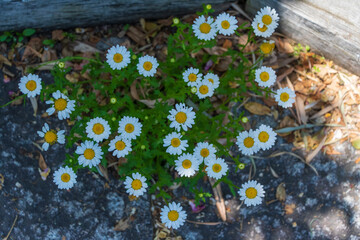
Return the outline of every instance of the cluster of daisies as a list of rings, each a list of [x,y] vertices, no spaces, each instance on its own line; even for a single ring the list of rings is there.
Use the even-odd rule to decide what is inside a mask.
[[[197,96],[201,99],[208,97],[210,97],[214,94],[214,90],[219,87],[220,82],[219,78],[216,74],[212,73],[207,73],[203,78],[203,74],[198,71],[200,70],[195,68],[191,67],[189,68],[183,72],[183,79],[187,84],[188,86],[192,87],[191,90],[192,92],[197,94]]]
[[[278,25],[279,17],[275,10],[269,7],[265,7],[260,10],[256,15],[253,20],[252,25],[255,35],[266,38],[271,36],[275,30]],[[276,74],[274,70],[269,67],[263,66],[255,70],[255,80],[260,87],[271,87],[276,81]],[[286,108],[291,107],[295,100],[296,95],[294,91],[287,87],[276,90],[275,99],[280,106]],[[274,41],[270,40],[264,40],[259,49],[266,55],[271,53],[275,46]]]

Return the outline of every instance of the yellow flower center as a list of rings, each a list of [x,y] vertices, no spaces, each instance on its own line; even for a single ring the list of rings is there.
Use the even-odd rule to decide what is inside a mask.
[[[84,152],[84,156],[87,160],[91,160],[95,157],[95,153],[93,149],[86,149]]]
[[[26,88],[30,91],[34,91],[35,90],[37,85],[35,81],[33,80],[31,80],[27,82],[25,86],[26,86]]]
[[[269,134],[265,131],[263,131],[259,133],[258,137],[259,141],[264,143],[268,141],[269,139]]]
[[[191,82],[195,82],[197,79],[197,75],[193,73],[190,73],[188,77],[189,81]]]
[[[175,120],[179,123],[185,123],[186,119],[187,121],[187,117],[186,113],[182,112],[178,112],[175,117]]]
[[[44,140],[48,143],[50,144],[54,144],[55,143],[57,139],[57,135],[55,131],[53,130],[49,130],[51,131],[47,131],[44,136]]]
[[[189,160],[187,159],[182,162],[182,166],[184,169],[188,169],[192,166],[192,162]]]
[[[225,20],[221,22],[221,25],[223,29],[228,29],[230,27],[230,23],[226,20]]]
[[[217,163],[212,166],[212,170],[216,173],[219,173],[220,172],[222,168],[220,164]]]
[[[169,211],[168,215],[168,219],[171,221],[175,221],[179,218],[179,214],[176,210],[172,210],[170,211]]]
[[[271,44],[267,42],[263,43],[262,43],[260,47],[260,50],[265,54],[270,54],[274,48],[276,46],[273,44]]]
[[[256,197],[257,195],[257,190],[255,188],[251,187],[247,188],[249,189],[246,189],[245,193],[247,198],[252,199]]]
[[[61,176],[61,181],[64,182],[69,182],[70,180],[70,175],[67,173],[63,173]]]
[[[94,123],[93,129],[92,129],[95,134],[99,135],[103,133],[104,131],[104,126],[102,124],[98,123],[96,123],[95,125]]]
[[[153,64],[151,62],[147,61],[143,64],[143,68],[147,71],[150,71],[152,68]]]
[[[270,25],[272,22],[272,17],[268,15],[264,15],[262,18],[262,22],[267,25]]]
[[[134,130],[135,129],[133,124],[129,123],[127,125],[126,123],[125,130],[127,133],[132,133]]]
[[[288,93],[284,92],[280,94],[280,100],[283,102],[287,102],[288,101],[290,97]]]
[[[199,29],[201,33],[208,34],[210,32],[211,28],[210,24],[206,23],[202,23],[199,28]]]
[[[134,190],[138,190],[141,189],[142,186],[142,182],[138,179],[134,179],[131,184],[131,185]]]
[[[178,138],[173,138],[171,141],[171,145],[174,147],[179,147],[181,142],[180,141]]]
[[[123,57],[122,54],[118,53],[116,53],[115,55],[114,53],[113,59],[115,63],[119,63],[123,61]]]
[[[122,151],[126,146],[126,144],[122,141],[120,140],[115,143],[115,148],[120,151]]]
[[[266,25],[264,24],[262,28],[261,29],[260,25],[259,23],[257,27],[260,32],[264,32],[268,30],[266,29],[268,29]]]
[[[248,148],[249,148],[253,147],[254,143],[254,139],[252,137],[248,137],[244,139],[244,146]]]
[[[208,93],[209,91],[209,90],[208,86],[204,85],[203,85],[199,88],[199,92],[204,95]]]
[[[54,101],[54,108],[58,111],[62,111],[66,109],[67,105],[67,101],[65,99],[61,98],[60,98]]]
[[[261,81],[266,82],[268,81],[270,77],[268,72],[262,72],[260,75],[260,77]]]
[[[207,80],[213,84],[214,82],[214,80],[210,78]]]
[[[200,155],[205,158],[208,157],[210,152],[209,151],[207,148],[203,148],[202,150],[201,148]]]

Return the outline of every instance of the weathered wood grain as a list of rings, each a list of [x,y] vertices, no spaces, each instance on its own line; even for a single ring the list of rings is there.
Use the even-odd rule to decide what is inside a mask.
[[[211,4],[215,7],[226,7],[222,4],[233,2],[235,0],[183,0],[179,1],[167,0],[155,0],[151,1],[145,0],[0,0],[0,31],[11,30],[20,30],[26,28],[66,28],[117,23],[127,23],[136,21],[141,18],[150,19],[166,18],[166,17],[186,14],[201,10],[203,4]]]
[[[279,27],[278,30],[293,39],[303,44],[309,45],[312,49],[328,58],[332,60],[337,64],[354,73],[360,75],[360,5],[360,1],[354,0],[339,1],[334,0],[247,0],[246,9],[250,14],[254,15],[261,8],[265,6],[269,6],[276,9],[280,17]]]

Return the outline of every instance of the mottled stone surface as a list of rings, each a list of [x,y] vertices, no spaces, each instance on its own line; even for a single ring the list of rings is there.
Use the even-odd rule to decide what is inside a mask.
[[[46,181],[42,180],[38,171],[38,165],[39,150],[31,143],[40,139],[36,133],[46,121],[52,129],[58,127],[69,132],[66,122],[58,120],[56,117],[44,118],[40,116],[46,109],[47,105],[39,101],[39,108],[37,116],[33,117],[33,111],[30,102],[26,99],[26,106],[22,105],[0,108],[0,172],[5,178],[4,186],[0,192],[0,214],[1,218],[0,231],[0,236],[5,237],[9,231],[16,216],[18,217],[9,239],[32,240],[37,239],[60,239],[64,236],[67,240],[72,239],[153,239],[153,231],[149,198],[147,194],[136,201],[130,202],[121,181],[111,179],[109,187],[105,187],[106,180],[98,175],[84,169],[78,171],[77,183],[70,191],[59,190],[53,182],[52,173],[62,165],[66,154],[65,146],[57,144],[51,146],[47,152],[42,152],[46,162],[52,172]],[[18,91],[16,80],[6,84],[0,72],[1,81],[0,94],[0,106],[8,101],[8,91]],[[121,232],[112,230],[120,219],[129,217],[132,212],[134,220],[129,223],[129,228]],[[51,74],[40,74],[45,82],[51,81]]]

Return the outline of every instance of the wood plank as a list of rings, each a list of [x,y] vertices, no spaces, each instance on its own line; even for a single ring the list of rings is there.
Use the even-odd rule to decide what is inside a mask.
[[[283,33],[293,39],[303,44],[307,44],[316,52],[332,60],[337,64],[355,74],[360,75],[360,30],[359,26],[360,22],[360,4],[358,0],[336,1],[338,0],[316,0],[318,1],[308,0],[297,1],[289,0],[247,0],[246,5],[246,9],[253,17],[259,9],[265,6],[269,6],[275,8],[280,17],[279,26],[277,30]]]
[[[141,18],[152,19],[166,18],[172,16],[178,16],[202,10],[203,4],[212,4],[214,9],[219,10],[223,10],[230,5],[225,3],[230,3],[235,0],[184,0],[180,1],[166,0],[155,0],[151,1],[137,0],[82,0],[84,1],[75,0],[0,0],[0,31],[11,30],[20,30],[26,28],[60,28],[62,29],[67,28],[105,24],[126,23],[137,21]]]

